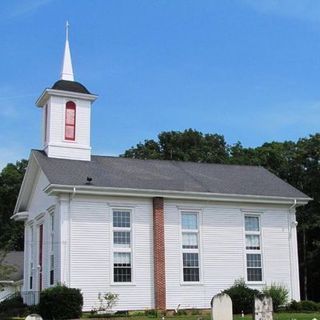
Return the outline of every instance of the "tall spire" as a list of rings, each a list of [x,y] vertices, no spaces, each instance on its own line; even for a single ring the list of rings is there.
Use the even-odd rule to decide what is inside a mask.
[[[73,67],[72,66],[71,56],[69,44],[69,24],[67,20],[66,25],[66,38],[64,54],[63,61],[62,69],[61,74],[61,79],[64,80],[74,81]]]

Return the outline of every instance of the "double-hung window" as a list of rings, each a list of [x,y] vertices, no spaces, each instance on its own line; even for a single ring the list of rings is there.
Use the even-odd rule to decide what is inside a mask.
[[[182,243],[182,252],[183,274],[183,282],[200,282],[200,275],[199,252],[199,229],[198,212],[191,212],[183,211],[181,214],[181,221]]]
[[[132,281],[132,227],[131,210],[115,209],[113,211],[113,282],[118,283],[127,283]]]
[[[245,243],[246,253],[247,281],[252,282],[258,281],[262,281],[262,263],[261,240],[260,216],[251,215],[245,215]]]
[[[29,289],[32,290],[33,288],[33,282],[34,264],[34,230],[32,225],[31,224],[29,231],[30,229],[29,242]]]
[[[54,247],[54,213],[50,214],[51,233],[50,236],[50,264],[49,262],[50,270],[50,277],[49,281],[50,285],[54,285]]]

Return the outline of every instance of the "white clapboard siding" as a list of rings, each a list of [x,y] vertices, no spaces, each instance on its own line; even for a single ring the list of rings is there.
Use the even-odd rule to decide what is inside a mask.
[[[176,202],[167,200],[165,206],[166,275],[167,297],[167,309],[175,308],[180,304],[181,308],[209,308],[211,297],[234,284],[234,280],[246,277],[245,260],[244,215],[245,209],[241,211],[240,207],[197,202]],[[287,211],[281,210],[267,210],[263,208],[255,208],[257,212],[262,212],[261,216],[262,238],[264,269],[264,281],[259,284],[251,285],[251,287],[259,289],[272,282],[283,283],[290,291],[290,271]],[[182,258],[180,228],[180,209],[189,209],[200,209],[200,230],[201,236],[200,259],[202,281],[198,284],[187,284],[182,282]]]
[[[129,285],[114,285],[111,281],[111,270],[112,230],[111,223],[112,205],[107,201],[98,201],[86,199],[72,201],[71,206],[70,273],[70,286],[82,289],[84,297],[84,310],[90,310],[94,307],[98,307],[98,295],[100,291],[102,293],[111,292],[119,294],[119,301],[115,309],[122,310],[129,310],[149,308],[153,308],[153,262],[152,258],[153,254],[152,239],[152,208],[150,200],[141,200],[134,203],[117,199],[117,206],[133,208],[133,261],[134,283]]]
[[[178,204],[170,201],[165,204],[165,224],[166,260],[167,308],[176,308],[179,304],[183,307],[190,308],[208,308],[212,297],[214,295],[232,284],[234,279],[243,276],[243,242],[242,223],[240,211],[236,209],[203,207],[200,212],[200,235],[202,242],[200,246],[200,259],[202,279],[201,283],[197,284],[190,284],[182,283],[182,259],[180,229],[180,213],[179,206],[192,209],[194,205],[180,203]]]
[[[265,279],[267,283],[275,282],[284,284],[290,292],[291,289],[290,282],[290,262],[289,251],[288,228],[288,214],[282,211],[276,212],[270,212],[266,211],[262,216],[261,220],[263,236],[263,259],[264,263]],[[297,281],[298,279],[293,280]]]

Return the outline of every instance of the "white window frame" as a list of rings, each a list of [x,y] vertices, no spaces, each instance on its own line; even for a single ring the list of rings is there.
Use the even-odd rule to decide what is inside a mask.
[[[189,208],[191,209],[180,209],[180,215],[179,213],[180,223],[180,271],[181,275],[180,280],[181,285],[202,285],[202,278],[203,280],[202,271],[203,270],[202,266],[201,241],[201,213],[199,209],[195,209]],[[184,253],[197,253],[198,255],[199,281],[184,281],[184,277],[183,252]],[[197,234],[198,248],[183,248],[183,233],[188,233]],[[197,219],[197,229],[183,229],[182,222],[182,218],[184,214],[190,214],[196,215]]]
[[[249,212],[245,211],[243,215],[243,219],[244,241],[244,251],[245,271],[245,275],[246,283],[251,284],[263,284],[265,283],[264,278],[264,271],[263,254],[262,245],[263,247],[262,240],[262,236],[261,219],[262,213],[260,212]],[[258,254],[260,255],[261,267],[261,280],[259,281],[252,281],[248,279],[248,271],[247,254]],[[259,227],[259,231],[246,231],[245,222],[245,218],[247,217],[254,217],[258,218]],[[259,235],[259,237],[260,249],[247,249],[246,242],[246,236],[249,235]]]
[[[110,232],[111,237],[110,242],[111,240],[111,260],[110,258],[111,264],[111,273],[110,271],[111,279],[111,286],[135,286],[134,258],[134,238],[133,233],[134,227],[134,223],[133,219],[134,215],[134,208],[130,207],[117,207],[113,206],[110,211],[111,213],[110,221],[111,233]],[[114,281],[114,253],[130,253],[131,269],[131,282],[118,282]],[[124,227],[113,227],[113,213],[116,211],[124,211],[129,212],[130,218],[130,228]],[[130,232],[130,246],[122,248],[114,245],[114,231],[121,231]]]

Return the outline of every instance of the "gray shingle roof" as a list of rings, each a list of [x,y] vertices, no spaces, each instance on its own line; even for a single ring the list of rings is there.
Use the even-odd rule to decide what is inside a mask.
[[[91,94],[90,93],[86,87],[80,83],[75,81],[62,80],[58,80],[57,83],[56,81],[52,87],[52,89],[59,90],[75,92],[87,94]]]
[[[219,194],[246,195],[298,198],[309,198],[306,195],[282,180],[262,167],[253,166],[228,165],[159,160],[143,160],[103,156],[92,156],[90,161],[84,161],[48,158],[43,151],[33,150],[34,155],[51,184],[68,185],[85,185],[88,177],[92,177],[92,185],[98,187],[124,188],[162,190],[194,192],[205,192]]]

